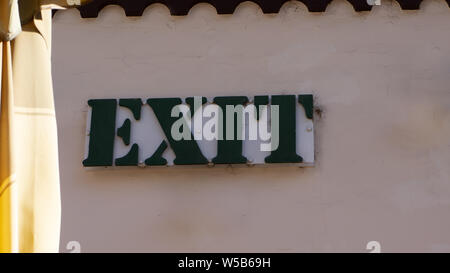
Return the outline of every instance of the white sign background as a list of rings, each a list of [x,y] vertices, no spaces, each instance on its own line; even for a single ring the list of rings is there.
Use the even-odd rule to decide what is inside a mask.
[[[153,111],[148,104],[143,104],[141,111],[141,117],[138,121],[134,118],[132,113],[128,108],[117,106],[116,123],[116,136],[114,146],[114,160],[124,156],[130,151],[132,145],[135,143],[139,145],[139,165],[144,166],[144,160],[152,156],[164,138],[169,146],[162,155],[168,162],[168,166],[174,166],[173,161],[175,156]],[[296,103],[296,152],[303,158],[303,162],[292,164],[298,166],[314,166],[314,132],[313,121],[307,118],[303,107],[300,103]],[[247,157],[249,163],[246,165],[261,164],[265,164],[264,159],[270,155],[270,151],[261,151],[260,146],[261,143],[269,143],[259,140],[249,140],[246,126],[246,136],[243,142],[243,156]],[[210,161],[217,155],[217,140],[210,141],[203,139],[197,141],[200,149],[205,157]],[[131,121],[130,145],[125,145],[122,139],[117,136],[117,131],[127,118]],[[89,146],[89,136],[91,116],[91,108],[89,108],[89,112],[87,116],[85,158],[87,157]],[[203,110],[210,104],[213,98],[208,98],[208,103],[203,105]],[[199,115],[201,111],[197,110],[194,115]],[[203,118],[203,125],[209,118]],[[144,103],[147,98],[140,98]],[[253,106],[250,102],[246,107]],[[183,104],[187,105],[183,99]],[[228,165],[226,164],[217,164],[220,165]],[[260,120],[258,123],[264,121]]]

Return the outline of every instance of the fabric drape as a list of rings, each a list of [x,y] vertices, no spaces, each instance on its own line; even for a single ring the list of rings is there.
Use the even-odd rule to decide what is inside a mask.
[[[51,72],[51,9],[79,3],[79,1],[41,0],[0,0],[1,69],[0,134],[0,252],[57,252],[59,247],[60,222],[61,214],[56,117],[55,116]]]

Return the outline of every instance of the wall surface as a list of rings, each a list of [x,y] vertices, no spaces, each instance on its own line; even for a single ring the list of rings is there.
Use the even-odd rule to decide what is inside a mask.
[[[385,1],[371,12],[356,13],[347,2],[335,0],[323,14],[310,14],[300,2],[285,3],[279,14],[265,15],[252,3],[241,4],[233,15],[219,16],[211,6],[203,4],[196,5],[186,17],[171,17],[163,5],[151,5],[142,17],[127,18],[120,7],[108,6],[94,19],[81,19],[76,10],[58,12],[54,17],[53,42],[53,74],[59,134],[62,207],[61,252],[69,241],[80,241],[82,252],[112,251],[163,252],[237,251],[242,252],[341,252],[345,251],[366,252],[366,242],[377,240],[385,252],[450,251],[450,10],[444,0],[424,0],[419,11],[402,11],[396,3]],[[286,167],[158,168],[110,168],[91,170],[83,168],[87,100],[93,98],[217,96],[221,95],[296,94],[312,92],[323,115],[315,115],[316,166],[311,168]]]

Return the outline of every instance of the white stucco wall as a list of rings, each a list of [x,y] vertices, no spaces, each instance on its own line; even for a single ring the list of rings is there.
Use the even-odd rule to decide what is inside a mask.
[[[53,45],[53,74],[59,134],[62,207],[61,252],[69,241],[80,241],[83,252],[104,251],[195,252],[199,251],[318,252],[366,251],[367,241],[379,240],[383,251],[450,251],[450,10],[444,0],[423,1],[420,11],[401,11],[397,4],[386,1],[369,13],[355,13],[348,3],[334,0],[324,14],[309,14],[303,4],[296,2],[285,4],[278,15],[264,15],[254,3],[243,3],[234,15],[218,16],[210,5],[199,4],[185,17],[171,17],[163,5],[151,5],[140,18],[127,18],[119,7],[111,6],[104,9],[97,19],[81,19],[76,10],[59,12],[54,16]],[[315,120],[316,166],[312,168],[278,167],[252,168],[117,168],[86,170],[81,163],[84,153],[87,100],[93,98],[153,97],[279,94],[296,94],[315,93],[317,105],[324,111],[322,117]]]

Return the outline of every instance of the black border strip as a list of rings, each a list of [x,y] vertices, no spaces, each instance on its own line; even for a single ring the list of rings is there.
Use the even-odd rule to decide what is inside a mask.
[[[82,18],[96,18],[101,10],[106,6],[111,5],[116,5],[120,6],[124,9],[126,16],[141,16],[146,8],[150,5],[156,3],[160,3],[167,6],[172,16],[185,16],[193,6],[199,3],[208,3],[215,7],[218,14],[232,14],[238,5],[247,0],[95,0],[87,4],[78,8]],[[262,9],[263,13],[278,13],[283,4],[290,0],[250,0],[258,5]],[[324,12],[328,5],[334,0],[295,0],[304,3],[310,12]],[[394,0],[398,2],[403,10],[416,10],[420,8],[420,5],[423,0]],[[358,12],[371,10],[372,6],[367,3],[367,0],[346,0],[353,6],[354,10]],[[450,7],[450,0],[446,0],[446,1]]]

